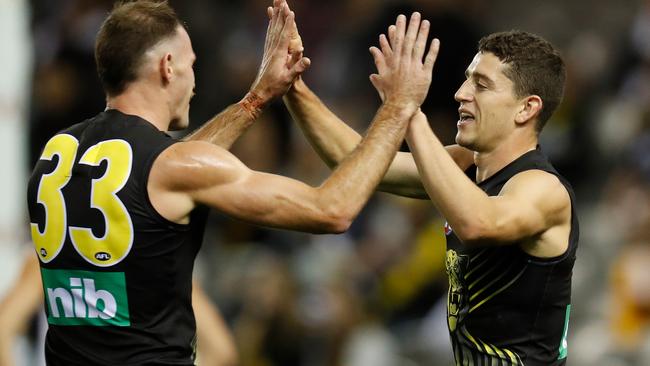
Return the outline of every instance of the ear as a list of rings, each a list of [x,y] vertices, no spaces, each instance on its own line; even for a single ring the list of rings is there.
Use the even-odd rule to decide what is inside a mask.
[[[518,124],[523,124],[530,120],[534,119],[538,116],[542,109],[543,105],[543,101],[539,96],[535,95],[531,95],[523,99],[521,103],[520,109],[517,113],[515,117],[515,122]]]
[[[172,64],[172,56],[170,53],[166,53],[160,60],[159,69],[160,75],[164,86],[171,82],[174,72]]]

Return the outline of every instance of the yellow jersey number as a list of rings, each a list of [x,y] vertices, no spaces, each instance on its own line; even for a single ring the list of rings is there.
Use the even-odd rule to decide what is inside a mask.
[[[117,264],[128,255],[132,246],[134,232],[131,219],[125,206],[116,195],[125,185],[131,173],[132,163],[132,151],[130,145],[122,140],[107,140],[94,145],[84,152],[78,164],[97,166],[103,161],[107,160],[107,168],[103,176],[92,181],[90,205],[101,212],[105,220],[105,233],[103,237],[95,237],[90,228],[80,227],[69,227],[68,230],[73,246],[85,260],[97,266],[106,267]],[[59,159],[56,168],[51,173],[42,175],[37,192],[37,202],[45,207],[45,221],[44,232],[40,231],[37,223],[30,223],[33,242],[42,262],[48,263],[58,255],[65,241],[67,224],[65,200],[61,191],[69,181],[78,148],[78,140],[71,135],[61,134],[52,138],[46,145],[41,160],[52,160],[56,154]]]

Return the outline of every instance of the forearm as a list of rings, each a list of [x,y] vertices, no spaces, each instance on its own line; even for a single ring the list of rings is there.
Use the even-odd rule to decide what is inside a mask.
[[[196,321],[196,328],[198,344],[197,349],[197,354],[201,364],[224,366],[232,366],[238,364],[238,359],[237,350],[231,333],[221,315],[218,308],[211,301],[208,296],[197,282],[193,281],[192,303]]]
[[[362,136],[346,124],[330,110],[324,104],[307,86],[300,78],[283,98],[283,99],[293,119],[298,124],[312,146],[324,162],[333,169],[352,152],[362,139]]]
[[[294,120],[298,124],[312,146],[324,162],[333,169],[351,153],[361,140],[362,136],[344,122],[329,109],[308,87],[302,80],[298,80],[285,96],[284,101]],[[398,152],[380,183],[377,189],[389,193],[421,199],[428,199],[419,177],[413,158],[410,153]],[[456,145],[445,147],[454,160],[463,170],[467,169],[473,160],[473,152]]]
[[[459,167],[433,132],[425,119],[418,119],[414,118],[411,122],[406,138],[417,166],[423,184],[431,200],[458,235],[462,238],[466,232],[467,228],[475,227],[476,221],[480,221],[489,204],[487,195],[470,180]]]
[[[20,275],[16,280],[13,287],[8,291],[0,303],[0,366],[14,365],[13,352],[13,346],[17,338],[26,330],[29,320],[37,310],[42,303],[42,289],[38,259],[31,251],[26,258]]]
[[[332,169],[336,168],[357,146],[362,141],[362,136],[344,122],[329,109],[308,87],[302,80],[298,80],[283,99],[293,118],[299,126],[314,149],[325,163]],[[427,198],[427,197],[417,175],[417,171],[409,153],[398,153],[378,187],[378,190],[399,195],[417,198]]]
[[[406,107],[384,104],[377,113],[373,122],[366,135],[357,147],[338,167],[330,177],[320,188],[324,202],[337,211],[343,212],[346,217],[356,217],[384,175],[403,140],[408,122],[416,110]]]
[[[240,102],[231,105],[197,129],[183,139],[186,141],[205,141],[229,150],[232,145],[253,123],[260,115],[266,103],[254,93],[248,93]]]

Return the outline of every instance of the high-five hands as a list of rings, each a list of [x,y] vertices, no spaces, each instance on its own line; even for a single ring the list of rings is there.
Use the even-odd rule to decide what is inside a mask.
[[[265,42],[264,53],[260,69],[250,91],[260,100],[260,104],[265,104],[275,98],[285,94],[296,78],[304,72],[310,65],[310,60],[302,55],[302,43],[298,34],[293,14],[285,0],[274,0],[273,7],[267,8],[267,13],[270,19]]]
[[[397,18],[396,24],[389,27],[388,32],[388,38],[382,33],[379,38],[380,49],[376,47],[371,47],[370,51],[373,56],[377,69],[377,73],[370,75],[370,79],[384,103],[406,105],[413,108],[413,111],[417,110],[426,98],[431,82],[433,67],[439,51],[439,40],[434,38],[427,54],[423,59],[430,27],[429,21],[425,20],[421,22],[421,14],[416,12],[412,14],[407,30],[405,16],[400,14]]]

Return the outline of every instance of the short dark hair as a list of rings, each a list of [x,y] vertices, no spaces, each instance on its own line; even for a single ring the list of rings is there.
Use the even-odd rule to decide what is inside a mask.
[[[162,40],[175,34],[178,25],[184,26],[177,16],[175,12],[166,1],[157,1],[145,0],[131,2],[123,1],[116,4],[102,25],[97,36],[95,46],[95,57],[98,74],[105,91],[110,96],[118,95],[124,91],[129,83],[135,80],[145,52]]]
[[[509,66],[504,72],[507,77],[514,82],[514,92],[517,97],[523,97],[529,95],[537,95],[543,100],[543,107],[538,117],[535,131],[540,132],[550,117],[562,101],[566,76],[565,66],[559,52],[554,48],[552,44],[541,37],[524,31],[513,30],[505,32],[494,33],[482,38],[478,45],[478,51],[483,53],[488,52],[493,53],[502,62]]]

